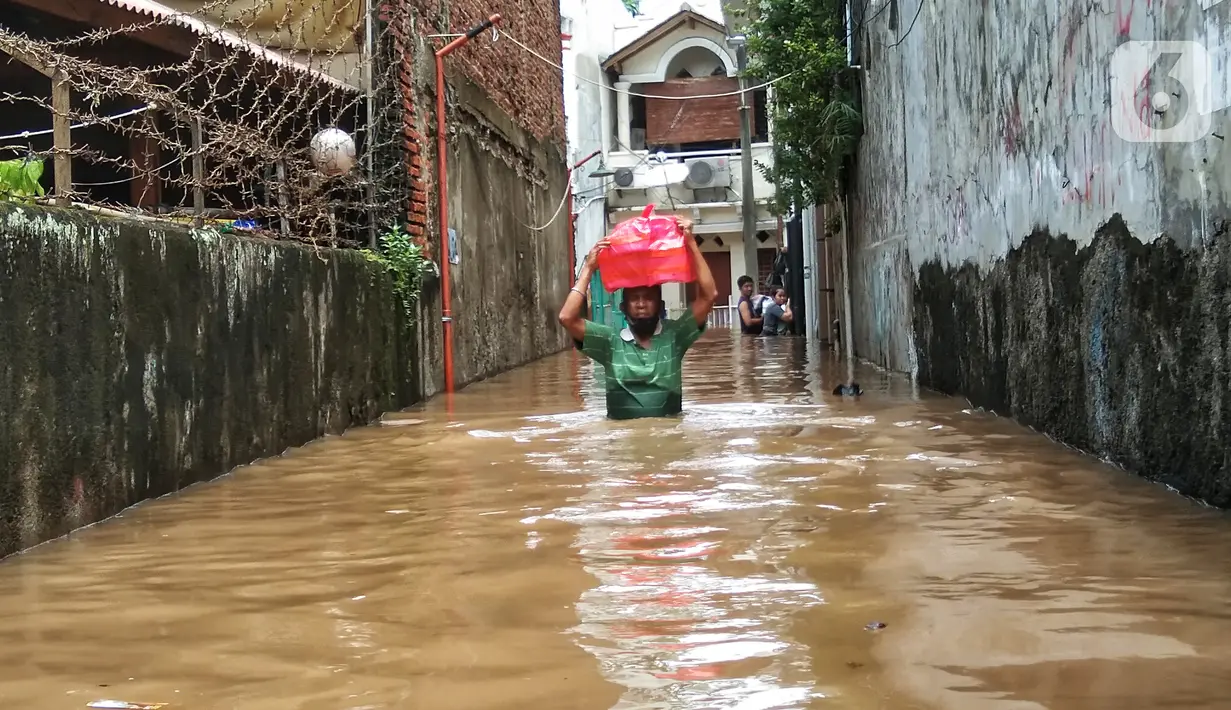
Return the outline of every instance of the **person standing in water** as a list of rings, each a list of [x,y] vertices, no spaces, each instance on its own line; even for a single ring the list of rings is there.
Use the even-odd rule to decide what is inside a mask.
[[[741,333],[747,335],[761,335],[763,319],[763,309],[762,296],[758,294],[754,295],[755,282],[749,275],[742,275],[737,282],[741,296],[737,306]]]
[[[584,310],[585,292],[577,287],[572,288],[559,314],[559,321],[573,339],[575,347],[606,370],[606,415],[612,419],[672,416],[682,412],[682,361],[687,351],[703,332],[717,296],[717,289],[711,272],[693,236],[691,221],[676,218],[684,236],[696,276],[696,293],[688,311],[676,319],[663,319],[662,285],[625,288],[620,308],[628,324],[628,328],[618,329],[589,320]],[[608,245],[604,238],[588,253],[576,283],[587,284],[597,269],[597,254]]]
[[[788,302],[786,290],[778,287],[773,293],[773,302],[765,306],[763,315],[762,334],[766,336],[790,335],[793,322],[793,315]]]

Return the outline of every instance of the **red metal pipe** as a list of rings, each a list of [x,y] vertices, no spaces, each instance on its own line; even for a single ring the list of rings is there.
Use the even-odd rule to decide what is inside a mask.
[[[590,160],[599,155],[603,151],[600,149],[596,150],[575,164],[572,169],[574,171],[578,169]]]
[[[566,187],[567,193],[565,198],[569,207],[568,224],[569,282],[570,289],[576,285],[576,275],[577,269],[576,265],[575,224],[576,215],[572,214],[572,188],[571,183]]]
[[[447,158],[445,107],[445,80],[443,58],[478,35],[500,22],[501,16],[495,13],[487,20],[473,28],[463,35],[456,38],[435,52],[436,84],[437,150],[437,167],[439,199],[439,227],[442,256],[441,263],[442,289],[442,318],[444,334],[444,357],[446,392],[450,394],[454,391],[453,336],[449,260],[448,227]]]
[[[576,286],[576,277],[577,269],[576,265],[575,222],[576,217],[573,213],[572,196],[573,198],[572,185],[573,173],[587,162],[602,153],[601,149],[593,152],[586,157],[574,164],[568,173],[568,181],[566,199],[569,208],[568,231],[569,273],[568,281],[570,289]],[[573,366],[571,370],[572,374],[574,396],[578,403],[582,403],[579,375],[579,355],[574,347],[572,353]]]

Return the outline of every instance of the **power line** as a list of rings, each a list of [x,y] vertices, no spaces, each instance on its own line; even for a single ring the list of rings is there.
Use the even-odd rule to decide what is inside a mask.
[[[71,125],[72,130],[88,127],[102,123],[111,122],[143,113],[157,107],[153,102],[143,106],[110,116],[100,117],[93,120]],[[35,131],[25,131],[18,133],[4,136],[0,136],[0,141],[14,140],[53,134],[54,128]],[[2,148],[19,149],[16,146],[0,146]],[[25,150],[24,145],[20,149]]]
[[[916,12],[911,23],[904,34],[894,43],[886,46],[891,49],[897,47],[907,38],[913,29],[921,13],[923,5],[926,0],[919,0]]]
[[[643,98],[682,101],[698,99],[724,98],[742,95],[743,91],[752,92],[767,88],[800,72],[800,70],[792,71],[771,80],[747,89],[721,93],[684,96],[668,96],[647,94],[617,89],[604,83],[581,76],[567,69],[537,52],[520,41],[506,30],[501,30],[500,34],[528,53],[565,74],[593,85],[611,90],[615,93]],[[886,2],[869,18],[859,20],[857,26],[848,27],[846,34],[838,40],[847,43],[853,35],[888,9],[892,3]],[[920,0],[920,4],[915,16],[917,21],[924,0]],[[870,0],[863,4],[864,11],[869,6]],[[446,38],[452,35],[438,35]],[[910,27],[914,26],[913,20]]]
[[[616,89],[605,84],[576,74],[570,71],[527,46],[505,31],[503,35],[522,49],[565,74],[599,87],[611,89],[614,93],[644,98],[682,101],[700,99],[721,98],[738,96],[743,92],[739,90],[721,93],[684,96],[675,96],[653,95]],[[790,72],[767,82],[748,88],[747,91],[754,91],[766,88],[793,75],[798,72]]]

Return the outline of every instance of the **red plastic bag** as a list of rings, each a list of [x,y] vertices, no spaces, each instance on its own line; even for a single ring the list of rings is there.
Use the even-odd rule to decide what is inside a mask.
[[[613,292],[619,289],[668,283],[690,283],[696,278],[684,233],[680,230],[674,217],[653,216],[654,204],[647,205],[641,216],[627,220],[617,225],[608,237],[609,247],[600,251],[597,256],[600,277],[606,291]]]

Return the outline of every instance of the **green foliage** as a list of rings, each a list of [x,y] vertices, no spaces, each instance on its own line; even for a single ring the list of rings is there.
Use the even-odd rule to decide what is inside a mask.
[[[846,47],[845,0],[754,0],[747,15],[748,75],[758,83],[786,76],[773,85],[774,95],[769,107],[775,142],[774,166],[757,165],[764,175],[776,187],[779,211],[784,211],[792,204],[806,205],[823,203],[834,196],[844,158],[854,153],[863,127],[857,102],[856,80],[849,70]]]
[[[425,254],[424,248],[414,242],[409,234],[394,225],[380,237],[380,251],[364,249],[360,252],[368,259],[383,266],[392,279],[395,292],[402,304],[408,325],[415,323],[416,309],[423,288],[424,276],[434,273],[435,266]]]
[[[623,5],[632,15],[636,16],[639,11],[639,0],[622,0]]]
[[[0,200],[20,199],[45,196],[45,190],[40,182],[44,169],[43,161],[31,159],[13,159],[0,162]]]

